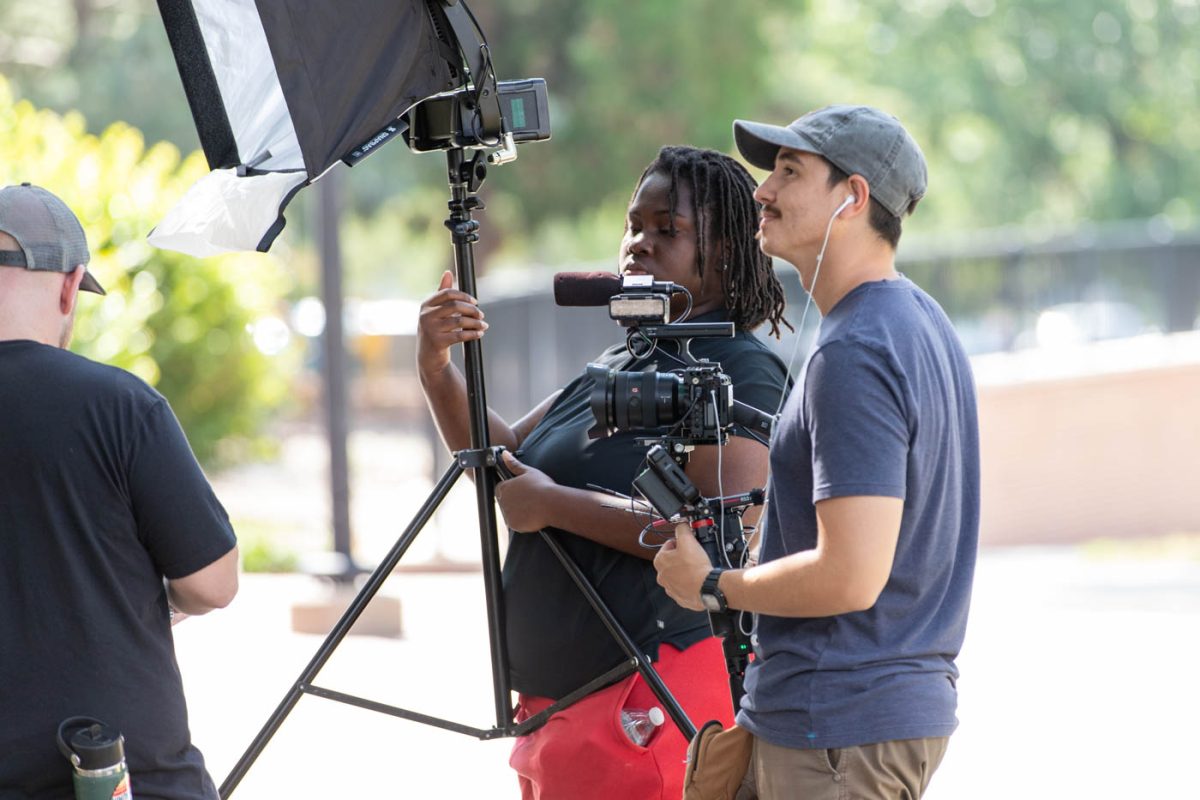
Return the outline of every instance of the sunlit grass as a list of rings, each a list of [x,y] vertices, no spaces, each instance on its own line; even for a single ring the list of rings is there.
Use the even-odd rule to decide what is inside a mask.
[[[279,543],[286,537],[288,529],[282,525],[258,519],[238,519],[233,521],[239,540],[239,546],[242,563],[242,571],[248,573],[279,573],[296,571],[298,563],[297,553]]]

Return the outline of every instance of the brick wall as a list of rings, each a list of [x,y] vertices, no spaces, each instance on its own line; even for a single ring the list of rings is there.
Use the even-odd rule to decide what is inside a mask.
[[[1064,356],[1065,371],[1084,373],[1057,377],[1046,374],[1020,381],[1010,375],[994,381],[995,371],[978,363],[982,465],[982,540],[988,544],[1068,542],[1098,537],[1147,537],[1182,531],[1200,531],[1200,358],[1191,358],[1200,348],[1195,333],[1175,337],[1170,351],[1184,357],[1162,358],[1162,347],[1139,354],[1137,347],[1082,350]]]

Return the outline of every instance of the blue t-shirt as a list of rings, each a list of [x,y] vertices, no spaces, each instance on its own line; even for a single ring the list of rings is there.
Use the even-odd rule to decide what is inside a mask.
[[[948,736],[956,726],[956,658],[964,636],[977,547],[979,515],[979,456],[975,391],[968,361],[947,316],[932,298],[905,278],[861,284],[841,300],[825,318],[800,383],[787,402],[770,451],[771,474],[761,556],[763,563],[817,546],[816,502],[839,496],[888,496],[905,500],[891,576],[873,608],[864,611],[820,618],[757,616],[755,660],[749,667],[739,722],[767,742],[794,748],[840,748],[900,739]]]

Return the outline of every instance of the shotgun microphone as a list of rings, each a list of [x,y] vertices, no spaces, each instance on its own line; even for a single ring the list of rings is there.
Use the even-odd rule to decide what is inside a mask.
[[[607,306],[612,297],[623,294],[654,295],[669,295],[688,290],[684,287],[669,281],[655,281],[651,275],[629,275],[621,276],[605,271],[588,272],[562,272],[554,274],[553,283],[555,301],[558,306]]]
[[[607,306],[611,297],[620,294],[622,290],[622,282],[620,276],[609,272],[596,271],[592,272],[562,272],[554,274],[553,287],[555,303],[560,306],[576,307]]]

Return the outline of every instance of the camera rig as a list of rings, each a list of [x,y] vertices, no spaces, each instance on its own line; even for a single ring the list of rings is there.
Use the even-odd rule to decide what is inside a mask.
[[[600,364],[588,364],[587,373],[594,382],[590,401],[595,423],[588,436],[595,439],[619,431],[656,431],[636,441],[647,446],[646,467],[633,481],[633,487],[663,520],[687,521],[715,568],[736,568],[745,561],[746,546],[741,518],[746,509],[764,503],[765,493],[761,488],[730,496],[705,498],[683,470],[695,445],[725,445],[734,425],[766,445],[774,423],[773,416],[734,399],[732,379],[721,371],[721,364],[695,358],[689,348],[694,338],[733,337],[734,323],[668,323],[670,293],[687,290],[674,284],[654,282],[649,276],[637,276],[632,283],[627,276],[620,293],[609,300],[610,316],[627,329],[627,350],[636,357],[646,357],[665,339],[677,341],[682,368],[674,372],[619,371]],[[709,612],[712,633],[722,639],[735,709],[742,693],[742,681],[750,650],[749,632],[741,624],[741,611]]]

